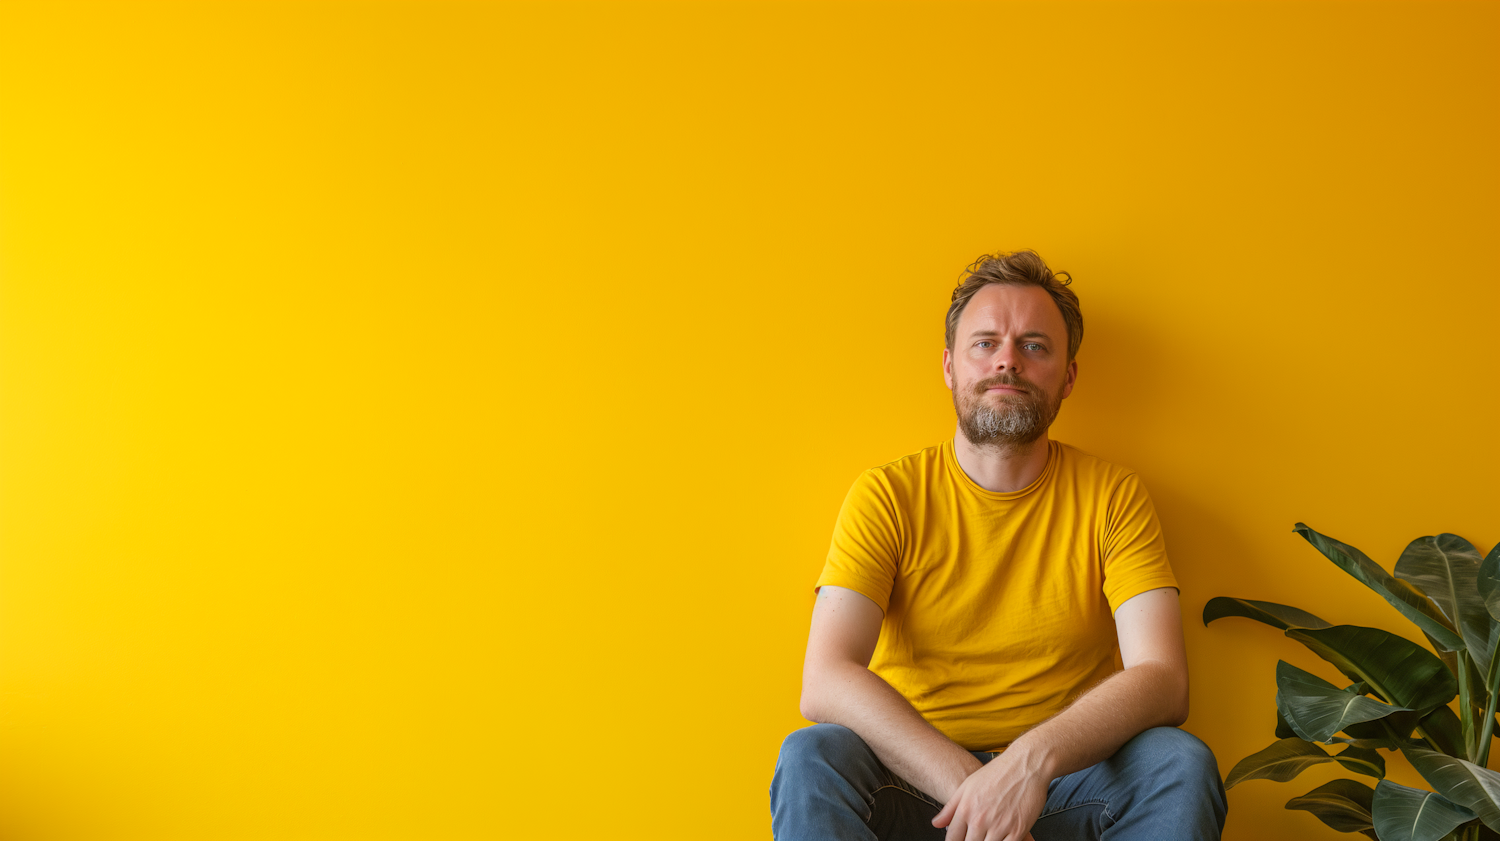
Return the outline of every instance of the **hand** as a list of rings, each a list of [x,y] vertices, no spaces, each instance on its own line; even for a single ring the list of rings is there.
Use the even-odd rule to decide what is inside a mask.
[[[932,822],[935,827],[947,827],[947,841],[1033,841],[1030,830],[1044,808],[1050,781],[1018,744],[1009,749],[965,779]]]

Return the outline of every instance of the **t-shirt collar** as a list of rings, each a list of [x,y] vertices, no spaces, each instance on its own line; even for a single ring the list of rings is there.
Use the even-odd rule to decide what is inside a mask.
[[[1010,492],[996,492],[988,490],[979,485],[963,470],[956,457],[955,443],[951,438],[943,447],[944,461],[946,468],[956,477],[959,484],[980,497],[998,501],[1015,500],[1031,494],[1050,480],[1060,456],[1060,443],[1049,439],[1047,461],[1041,474],[1031,483],[1019,490]]]

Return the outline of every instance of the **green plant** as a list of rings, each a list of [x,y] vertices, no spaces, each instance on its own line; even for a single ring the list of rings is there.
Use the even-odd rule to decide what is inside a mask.
[[[1204,623],[1231,616],[1250,618],[1279,629],[1329,663],[1354,683],[1343,688],[1280,660],[1276,669],[1277,742],[1235,764],[1226,781],[1229,788],[1251,778],[1287,782],[1312,765],[1335,762],[1352,772],[1379,780],[1374,788],[1351,779],[1334,780],[1288,802],[1287,808],[1307,810],[1337,831],[1362,832],[1379,841],[1418,841],[1500,839],[1500,774],[1487,768],[1500,690],[1500,543],[1483,558],[1466,539],[1450,534],[1419,538],[1408,545],[1390,574],[1358,550],[1297,523],[1295,530],[1332,562],[1379,594],[1419,628],[1437,653],[1382,629],[1332,624],[1306,611],[1280,604],[1227,597],[1215,597],[1204,607]],[[1411,788],[1385,780],[1385,759],[1378,751],[1401,751],[1434,791]],[[1457,698],[1457,713],[1448,705]]]

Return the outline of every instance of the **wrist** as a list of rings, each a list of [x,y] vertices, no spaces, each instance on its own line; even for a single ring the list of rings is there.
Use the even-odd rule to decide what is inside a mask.
[[[1049,740],[1039,736],[1033,731],[1018,738],[1006,750],[1006,754],[1015,754],[1009,758],[1030,774],[1043,778],[1049,782],[1058,775],[1059,760],[1056,749]]]
[[[944,782],[946,787],[938,799],[945,804],[949,801],[965,781],[974,773],[984,767],[984,763],[966,751],[953,768],[953,771]]]

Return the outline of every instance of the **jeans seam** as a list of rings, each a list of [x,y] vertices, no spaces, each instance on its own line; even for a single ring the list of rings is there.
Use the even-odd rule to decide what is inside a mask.
[[[1106,801],[1098,800],[1100,801],[1090,801],[1081,803],[1077,803],[1051,812],[1046,812],[1039,816],[1039,819],[1062,813],[1073,809],[1091,806],[1102,806],[1104,813],[1110,817],[1112,823],[1116,820],[1110,812]]]
[[[933,806],[940,808],[942,806],[921,792],[896,783],[880,786],[871,792],[867,805],[867,814],[864,819],[864,823],[868,826],[872,818],[876,797],[880,791],[893,788],[904,793],[911,795]]]

